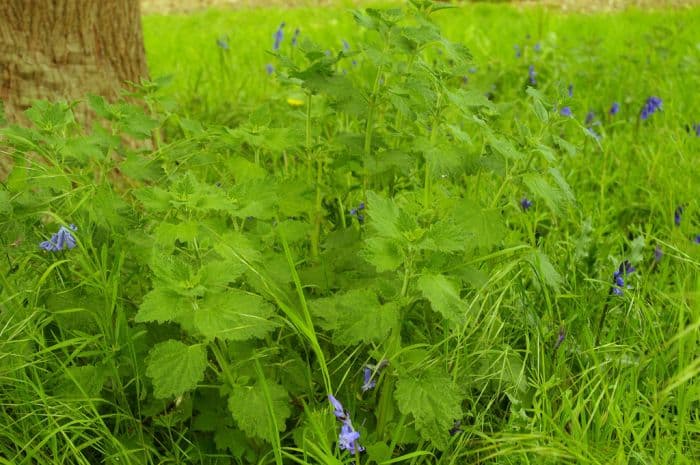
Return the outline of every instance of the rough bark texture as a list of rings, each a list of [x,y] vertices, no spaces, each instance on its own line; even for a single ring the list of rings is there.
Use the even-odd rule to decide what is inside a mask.
[[[140,0],[0,0],[0,99],[4,102],[6,114],[10,120],[21,120],[21,111],[27,108],[34,99],[65,100],[81,99],[90,93],[114,98],[127,81],[137,82],[147,74],[140,15]]]

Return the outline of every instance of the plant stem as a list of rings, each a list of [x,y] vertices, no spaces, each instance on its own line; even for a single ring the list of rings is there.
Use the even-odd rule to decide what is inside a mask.
[[[363,164],[366,166],[368,160],[371,154],[371,145],[373,129],[373,122],[375,103],[383,68],[381,64],[377,70],[377,72],[371,93],[368,100],[368,109],[364,140],[364,146],[363,153],[364,157]],[[363,198],[366,199],[366,194],[368,181],[366,171],[363,174]]]
[[[322,160],[318,159],[316,161],[317,166],[316,185],[316,196],[314,210],[314,228],[311,239],[311,255],[313,259],[318,258],[321,223],[322,195],[321,189],[323,169],[323,164]]]
[[[595,342],[595,346],[598,346],[600,338],[602,331],[610,305],[610,298],[613,292],[613,287],[611,287],[604,307],[599,322]]]

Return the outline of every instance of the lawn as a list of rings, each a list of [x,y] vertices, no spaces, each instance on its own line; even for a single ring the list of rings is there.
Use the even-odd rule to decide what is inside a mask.
[[[37,127],[0,130],[15,149],[15,168],[1,190],[0,225],[6,253],[1,265],[0,348],[0,464],[66,463],[321,464],[691,464],[700,462],[700,203],[700,8],[573,15],[540,8],[477,4],[445,9],[441,3],[417,2],[355,11],[345,8],[246,9],[144,17],[145,44],[153,83],[143,83],[129,103],[109,104],[95,97],[89,103],[107,123],[84,135],[63,104],[39,104],[32,115]]]

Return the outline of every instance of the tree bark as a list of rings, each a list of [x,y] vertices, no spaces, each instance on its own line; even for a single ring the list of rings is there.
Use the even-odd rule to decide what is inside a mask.
[[[147,72],[141,24],[139,0],[0,0],[0,99],[4,102],[6,117],[11,121],[22,121],[21,112],[30,106],[33,100],[40,99],[72,101],[84,98],[88,94],[98,94],[113,100],[127,81],[138,82],[147,76]]]

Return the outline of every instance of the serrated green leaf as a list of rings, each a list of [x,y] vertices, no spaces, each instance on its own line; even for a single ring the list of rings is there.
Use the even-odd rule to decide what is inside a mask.
[[[278,223],[277,228],[279,228],[287,241],[291,244],[306,240],[311,235],[311,225],[304,221],[286,220]]]
[[[274,314],[274,307],[259,296],[236,289],[232,289],[222,293],[214,294],[207,294],[199,306],[194,316],[194,322],[197,329],[208,339],[220,338],[226,340],[242,341],[254,338],[261,338],[276,327],[275,323],[269,320]]]
[[[377,29],[377,23],[375,19],[371,16],[365,13],[360,10],[353,10],[352,14],[354,19],[359,26],[369,29]]]
[[[548,162],[552,163],[555,161],[556,157],[555,150],[550,147],[544,144],[539,143],[541,144],[536,144],[536,147],[539,152],[543,155]]]
[[[541,199],[542,199],[549,208],[556,213],[560,213],[564,203],[567,199],[566,195],[558,188],[553,186],[541,175],[533,173],[528,173],[523,176],[523,181],[532,194]]]
[[[216,430],[214,433],[214,441],[217,449],[223,451],[227,450],[241,463],[257,463],[257,456],[254,450],[250,448],[250,443],[249,439],[244,432],[239,429],[232,427],[225,427]]]
[[[231,197],[237,202],[238,206],[234,211],[235,216],[242,218],[252,217],[262,219],[274,219],[277,208],[277,196],[275,190],[271,188],[270,183],[263,180],[259,180],[236,185],[231,192]]]
[[[577,151],[576,147],[572,144],[564,139],[558,136],[552,136],[554,143],[560,148],[567,152],[571,156],[575,156]]]
[[[182,242],[192,242],[197,236],[199,222],[189,221],[179,223],[175,224],[163,222],[158,225],[155,231],[156,244],[163,245],[173,245],[177,239]]]
[[[629,259],[633,265],[642,262],[644,259],[644,255],[645,241],[644,236],[640,235],[633,239],[630,245],[630,249]]]
[[[403,250],[396,241],[389,238],[374,237],[366,240],[361,255],[370,263],[375,266],[378,272],[391,271],[396,269],[403,264],[405,258],[405,254]]]
[[[466,307],[459,294],[459,287],[457,283],[442,275],[423,273],[418,280],[417,286],[423,295],[430,303],[433,309],[451,322],[458,323],[464,320]]]
[[[199,382],[203,381],[207,362],[206,349],[201,345],[188,346],[179,341],[170,340],[157,344],[148,354],[146,374],[152,379],[154,388],[154,397],[162,399],[177,396],[195,388]]]
[[[87,399],[97,397],[100,393],[107,378],[107,374],[103,368],[95,365],[85,365],[76,367],[68,367],[62,377],[63,378],[56,391],[59,396],[75,399]]]
[[[449,430],[454,426],[454,421],[462,417],[461,397],[451,378],[445,373],[435,368],[426,371],[417,376],[407,375],[400,377],[396,384],[395,397],[402,414],[414,416],[416,428],[424,439],[432,442],[438,448],[444,451],[449,440]]]
[[[125,221],[123,214],[129,209],[129,205],[118,195],[116,195],[108,184],[101,184],[96,187],[88,206],[88,212],[91,220],[96,224],[107,229],[116,229],[123,225]]]
[[[157,187],[150,186],[148,187],[135,190],[134,195],[143,205],[147,210],[155,212],[161,212],[166,211],[172,208],[171,202],[174,197],[167,191]]]
[[[203,126],[199,121],[181,117],[178,121],[179,124],[186,136],[195,136],[203,134],[205,132]]]
[[[465,250],[466,246],[464,238],[464,232],[459,226],[454,224],[446,219],[443,219],[431,225],[421,241],[415,247],[420,250],[429,250],[445,252],[453,252]]]
[[[225,258],[238,261],[243,260],[248,263],[252,263],[261,261],[262,257],[260,253],[260,247],[249,238],[240,232],[234,231],[225,234],[221,236],[221,240],[214,243],[214,248],[218,254]]]
[[[364,160],[364,164],[365,168],[369,174],[377,174],[384,173],[392,169],[394,169],[403,174],[409,174],[413,161],[410,155],[400,151],[394,150],[391,150],[382,152],[377,156],[372,155]]]
[[[206,288],[207,292],[215,293],[225,291],[228,284],[239,278],[247,269],[244,264],[239,261],[229,260],[212,260],[203,265],[199,272],[199,282]]]
[[[89,105],[92,110],[99,116],[105,119],[112,119],[112,112],[111,107],[106,101],[104,97],[96,95],[89,95],[87,99]]]
[[[292,217],[297,217],[306,215],[315,208],[315,189],[312,188],[309,183],[302,179],[296,178],[291,178],[284,181],[276,182],[277,192],[282,193],[278,199],[278,207],[281,216]]]
[[[442,38],[441,42],[445,52],[446,57],[454,61],[457,70],[462,70],[469,63],[472,57],[467,47],[460,43],[450,41],[445,38]]]
[[[160,164],[156,162],[152,159],[137,153],[128,153],[125,160],[121,161],[119,165],[119,170],[129,178],[140,181],[152,181],[158,179],[164,174]],[[149,197],[147,191],[154,189],[164,193],[165,191],[156,187],[150,186],[136,191],[141,193],[141,197],[137,196],[144,204]],[[164,205],[159,203],[157,210],[165,210],[170,206],[169,202]],[[156,194],[151,197],[154,199],[160,199],[159,195]]]
[[[454,138],[458,141],[464,143],[471,144],[472,140],[470,136],[461,128],[459,126],[450,124],[444,125],[447,127]]]
[[[454,92],[448,92],[447,95],[448,99],[463,112],[467,112],[468,109],[482,107],[486,107],[492,110],[496,109],[495,105],[481,92],[474,90],[466,90],[460,89]]]
[[[113,106],[118,114],[119,125],[126,134],[138,139],[146,139],[151,137],[151,132],[159,126],[159,122],[145,114],[144,109],[137,105],[125,103],[120,103]]]
[[[69,105],[64,102],[50,102],[42,100],[38,100],[33,103],[31,107],[24,112],[28,119],[39,129],[50,132],[55,131],[69,124],[74,121],[73,113]]]
[[[157,280],[174,292],[182,296],[189,297],[194,297],[203,296],[205,289],[197,278],[192,258],[183,254],[173,255],[168,253],[164,253],[160,250],[154,250],[149,265]]]
[[[404,27],[400,29],[400,34],[407,39],[415,43],[416,46],[420,47],[431,42],[439,41],[441,37],[439,31],[435,26],[426,23],[421,25],[418,27]]]
[[[376,231],[378,235],[389,238],[399,239],[403,237],[398,227],[398,223],[400,215],[400,210],[393,200],[385,198],[371,191],[367,192],[367,203],[368,213],[371,220],[369,225]]]
[[[453,214],[456,224],[462,232],[468,247],[479,248],[489,248],[499,244],[504,238],[507,232],[503,222],[503,218],[498,210],[489,210],[481,208],[479,204],[474,201],[469,199],[465,199],[457,204]]]
[[[231,171],[237,183],[246,183],[252,181],[264,179],[267,175],[266,171],[261,167],[253,163],[242,157],[238,156],[226,161]]]
[[[539,100],[534,100],[532,104],[533,110],[538,119],[545,125],[549,120],[549,113],[542,102]]]
[[[333,334],[333,343],[339,346],[344,346],[351,345],[362,342],[366,343],[373,342],[378,343],[386,339],[392,329],[398,328],[399,316],[399,309],[397,305],[393,303],[388,303],[380,306],[375,297],[370,306],[362,307],[353,307],[351,311],[343,313],[339,316],[339,329]]]
[[[187,299],[168,288],[161,287],[157,287],[144,296],[143,302],[141,304],[135,317],[136,322],[154,322],[162,323],[170,321],[174,321],[182,315],[192,309],[191,303]]]
[[[547,255],[538,250],[533,250],[527,259],[537,271],[540,278],[547,285],[553,288],[558,293],[563,280],[561,274],[557,271],[551,263]]]
[[[425,138],[416,138],[414,145],[417,150],[422,152],[426,161],[430,166],[431,171],[436,178],[451,173],[457,172],[461,169],[464,162],[464,152],[460,147],[449,144],[436,144]]]
[[[488,139],[489,143],[492,148],[503,156],[509,159],[515,160],[519,160],[523,158],[523,156],[521,152],[517,150],[514,146],[508,139],[503,136],[499,136],[494,134],[489,134]]]
[[[564,177],[557,168],[552,167],[548,171],[556,183],[563,195],[566,202],[574,202],[575,198],[573,192]]]
[[[533,110],[535,114],[540,121],[545,124],[549,121],[549,113],[546,108],[545,101],[544,97],[541,92],[534,88],[528,87],[525,92],[531,97],[532,101]]]
[[[477,384],[482,384],[482,388],[487,382],[497,382],[500,389],[505,391],[514,396],[527,391],[528,387],[528,382],[526,374],[525,366],[522,355],[508,345],[502,347],[481,353],[479,359],[479,363],[475,368],[474,378],[476,379]]]
[[[375,292],[367,289],[356,289],[345,293],[311,301],[310,309],[322,328],[333,331],[333,342],[337,345],[351,345],[363,342],[378,342],[384,340],[392,329],[398,327],[399,315],[398,307],[393,303],[381,304]]]
[[[270,436],[272,429],[271,420],[267,414],[268,409],[262,388],[257,381],[254,386],[234,386],[228,399],[228,408],[239,427],[249,436],[271,442]],[[273,403],[272,408],[275,414],[274,420],[278,431],[283,432],[286,428],[285,422],[292,415],[287,392],[281,385],[267,381],[270,397]]]

